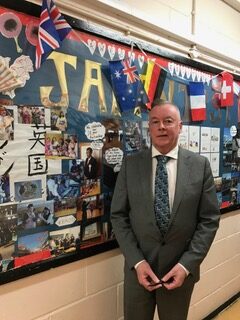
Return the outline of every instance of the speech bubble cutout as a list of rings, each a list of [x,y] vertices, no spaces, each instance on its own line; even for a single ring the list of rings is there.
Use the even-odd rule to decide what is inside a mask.
[[[95,150],[99,150],[102,149],[103,145],[103,142],[100,140],[95,141],[91,142],[91,147],[94,151],[95,148]]]
[[[119,148],[113,147],[115,148],[111,148],[107,150],[106,150],[105,154],[105,158],[107,162],[107,163],[112,164],[117,164],[122,162],[123,155],[123,151]]]
[[[106,129],[100,122],[91,122],[93,123],[88,123],[85,127],[85,134],[89,140],[100,140],[104,138]]]

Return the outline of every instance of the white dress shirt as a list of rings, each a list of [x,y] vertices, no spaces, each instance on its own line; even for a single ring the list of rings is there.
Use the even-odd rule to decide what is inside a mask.
[[[169,201],[170,213],[172,212],[173,204],[175,193],[176,186],[177,172],[177,164],[179,147],[178,145],[168,153],[164,155],[170,157],[170,159],[167,163],[166,165],[168,176],[168,185]],[[155,180],[157,164],[157,160],[156,156],[161,155],[162,155],[152,144],[152,189],[153,195],[154,197],[155,189]],[[178,263],[185,271],[188,276],[189,272],[182,264]],[[142,260],[135,265],[135,270],[139,265],[139,264],[146,260]]]
[[[170,157],[170,159],[167,163],[166,165],[168,176],[168,186],[169,200],[170,214],[172,211],[173,203],[174,199],[176,183],[177,173],[177,166],[178,152],[179,148],[178,145],[168,153],[164,155]],[[156,156],[161,155],[162,155],[153,145],[152,148],[152,184],[153,196],[155,192],[155,179],[157,163],[157,159]]]

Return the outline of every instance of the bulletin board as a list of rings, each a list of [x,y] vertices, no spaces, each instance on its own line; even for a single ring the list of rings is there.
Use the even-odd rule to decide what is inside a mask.
[[[222,213],[240,208],[240,184],[239,180],[240,160],[239,95],[238,78],[234,78],[234,107],[219,108],[217,97],[218,89],[212,80],[221,70],[210,68],[195,62],[165,53],[156,48],[140,42],[134,44],[124,37],[116,41],[107,33],[100,36],[100,31],[85,25],[80,21],[74,22],[67,16],[68,21],[74,28],[64,41],[60,49],[53,52],[37,71],[34,67],[36,39],[40,10],[38,6],[18,0],[16,5],[0,1],[0,18],[0,121],[0,284],[15,280],[54,267],[91,256],[117,247],[110,221],[110,206],[116,180],[124,156],[150,147],[150,140],[148,132],[148,112],[146,108],[139,108],[122,113],[114,96],[109,75],[109,61],[119,60],[128,57],[137,67],[139,74],[144,81],[149,59],[161,66],[164,79],[159,97],[172,101],[179,107],[184,124],[182,133],[179,141],[181,146],[206,156],[210,161],[216,185],[216,191]],[[203,81],[206,97],[207,117],[205,121],[192,122],[187,87],[189,81]],[[8,82],[8,75],[17,73],[18,77],[14,79],[16,86],[10,90],[4,89]]]

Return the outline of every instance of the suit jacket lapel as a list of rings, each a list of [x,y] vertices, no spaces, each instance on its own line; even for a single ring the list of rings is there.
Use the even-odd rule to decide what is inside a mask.
[[[184,149],[180,148],[179,149],[178,160],[177,175],[176,186],[174,199],[172,212],[171,219],[172,220],[173,220],[183,196],[185,192],[186,186],[188,184],[190,171],[190,166],[189,155],[186,154]]]
[[[151,209],[153,206],[152,187],[152,163],[151,150],[147,150],[147,151],[142,153],[141,156],[141,161],[139,164],[139,177],[141,177],[141,188],[143,191],[144,196],[145,200],[149,202]]]

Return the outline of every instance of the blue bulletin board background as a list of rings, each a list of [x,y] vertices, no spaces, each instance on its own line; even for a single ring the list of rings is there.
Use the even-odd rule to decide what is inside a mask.
[[[147,109],[141,109],[136,116],[133,110],[121,113],[114,98],[110,79],[108,62],[131,56],[141,76],[146,75],[148,59],[153,59],[167,74],[161,97],[171,101],[179,107],[186,130],[191,131],[190,126],[199,132],[198,150],[201,154],[201,136],[202,128],[209,130],[210,140],[217,139],[218,149],[213,152],[218,160],[215,164],[216,170],[216,189],[222,213],[240,208],[240,144],[236,146],[238,135],[240,136],[238,83],[239,79],[235,78],[234,107],[219,108],[211,79],[222,71],[190,60],[175,56],[147,44],[138,42],[133,43],[127,38],[112,40],[113,36],[109,33],[100,36],[100,31],[79,21],[66,17],[74,29],[64,41],[62,47],[51,54],[38,71],[34,69],[36,28],[39,21],[40,7],[18,0],[17,4],[10,4],[6,1],[0,1],[0,55],[8,65],[21,74],[23,85],[8,93],[0,94],[0,113],[6,113],[11,119],[11,131],[7,136],[0,136],[0,171],[2,190],[0,209],[0,283],[4,283],[83,258],[117,247],[109,220],[111,199],[117,175],[121,165],[122,157],[150,146],[147,125]],[[189,98],[187,88],[189,81],[204,81],[207,110],[207,120],[193,123],[191,119]],[[93,155],[98,162],[95,177],[87,176],[85,169],[87,148],[93,148]],[[16,21],[15,29],[9,30],[3,19]],[[58,127],[54,118],[59,118],[63,111],[62,127]],[[218,135],[213,137],[211,128],[217,128]],[[189,148],[191,137],[188,136],[186,148]],[[210,151],[208,157],[215,159]]]

